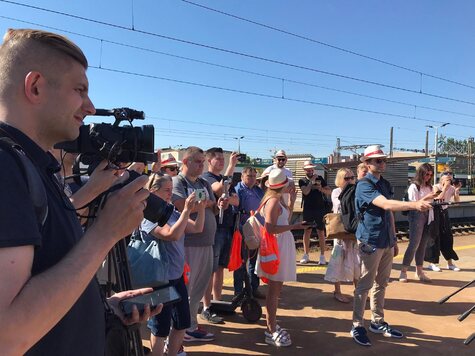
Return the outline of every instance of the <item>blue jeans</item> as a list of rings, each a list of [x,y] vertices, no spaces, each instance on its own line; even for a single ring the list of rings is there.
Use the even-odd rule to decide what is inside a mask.
[[[255,292],[259,286],[259,277],[255,273],[255,269],[257,258],[257,250],[248,250],[245,245],[244,240],[242,243],[242,249],[241,251],[243,263],[242,263],[241,267],[233,272],[234,286],[234,295],[238,295],[243,289],[244,285],[244,281],[246,270],[246,266],[245,262],[247,259],[249,254],[251,258],[249,262],[249,267],[247,272],[250,277],[252,290]]]

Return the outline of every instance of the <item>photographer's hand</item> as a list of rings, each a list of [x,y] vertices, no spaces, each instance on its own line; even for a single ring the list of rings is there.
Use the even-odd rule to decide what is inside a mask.
[[[158,150],[156,151],[158,159],[157,162],[153,162],[151,168],[151,172],[156,173],[158,173],[160,171],[161,167],[161,151],[160,149],[156,149]]]
[[[132,316],[130,318],[126,318],[123,314],[119,307],[119,303],[121,300],[130,298],[152,292],[154,290],[151,288],[141,288],[143,289],[130,290],[117,293],[107,299],[109,305],[117,316],[122,320],[123,324],[128,325],[145,322],[151,317],[160,313],[163,307],[162,303],[152,310],[150,310],[150,306],[146,304],[144,311],[142,315],[140,315],[136,307],[133,308]]]

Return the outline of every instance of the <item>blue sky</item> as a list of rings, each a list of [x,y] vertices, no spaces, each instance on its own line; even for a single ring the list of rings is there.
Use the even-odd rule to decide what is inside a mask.
[[[427,124],[452,123],[438,132],[461,140],[475,134],[475,89],[432,78],[417,72],[433,75],[475,87],[475,23],[473,19],[475,5],[474,1],[411,1],[229,0],[189,0],[204,6],[414,70],[413,72],[380,63],[227,16],[178,0],[36,1],[22,0],[18,2],[110,24],[115,27],[0,1],[0,33],[9,28],[56,28],[55,32],[66,34],[84,50],[92,67],[88,71],[91,97],[97,108],[131,107],[146,112],[147,120],[135,124],[154,124],[156,147],[219,146],[229,150],[237,149],[236,137],[245,136],[241,141],[241,151],[253,157],[269,158],[273,150],[284,148],[289,154],[310,153],[319,158],[332,152],[339,136],[342,145],[381,143],[388,149],[390,127],[394,127],[394,147],[423,148]],[[403,91],[323,74],[314,70],[324,71],[411,90]],[[165,38],[163,36],[249,55],[242,56]],[[453,101],[419,94],[420,89],[424,93],[457,99]],[[93,117],[86,122],[100,122],[108,119]],[[430,131],[430,147],[433,147],[433,131]],[[275,62],[260,60],[248,56],[265,58]],[[376,97],[390,101],[377,100],[366,96]],[[428,108],[444,110],[452,113],[436,111]]]

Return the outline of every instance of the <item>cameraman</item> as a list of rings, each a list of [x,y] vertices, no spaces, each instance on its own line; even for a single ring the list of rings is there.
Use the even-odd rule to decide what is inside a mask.
[[[43,182],[47,197],[48,213],[44,224],[38,221],[24,173],[11,152],[0,150],[0,182],[0,208],[2,218],[0,225],[0,318],[3,322],[0,337],[1,353],[11,355],[104,355],[105,341],[105,305],[97,283],[93,277],[105,256],[116,242],[131,232],[141,221],[149,192],[143,188],[147,177],[138,178],[112,195],[89,230],[83,233],[73,207],[59,186],[55,174],[60,166],[48,151],[55,143],[76,139],[85,116],[94,113],[95,109],[88,95],[87,61],[81,50],[68,39],[52,33],[36,30],[8,30],[0,49],[0,134],[18,143],[34,165]],[[120,299],[143,293],[148,289],[131,292],[123,292],[109,299],[115,310]],[[135,309],[130,322],[142,321],[151,314],[147,307],[141,318]]]

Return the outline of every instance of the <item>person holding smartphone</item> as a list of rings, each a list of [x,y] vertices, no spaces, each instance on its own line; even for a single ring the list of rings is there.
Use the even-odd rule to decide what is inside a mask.
[[[438,265],[440,252],[447,261],[447,270],[460,271],[460,268],[455,265],[453,261],[458,260],[458,256],[453,247],[453,236],[451,230],[450,218],[448,212],[448,205],[442,205],[435,209],[439,219],[439,229],[438,234],[439,240],[439,244],[432,244],[426,252],[425,259],[426,261],[430,262],[429,269],[437,272],[441,272],[441,269]],[[454,176],[452,170],[447,170],[442,173],[438,184],[434,185],[434,191],[437,195],[435,199],[441,202],[448,202],[452,201],[456,202],[460,202],[460,192],[461,184],[460,182],[454,183]]]
[[[175,355],[182,351],[181,347],[186,328],[190,328],[190,311],[187,291],[184,280],[183,274],[185,259],[185,250],[184,243],[185,233],[199,233],[203,231],[205,216],[205,202],[196,200],[194,191],[186,198],[182,214],[175,209],[171,216],[165,225],[161,227],[145,219],[141,222],[141,230],[151,234],[156,238],[164,240],[166,249],[169,259],[169,267],[168,274],[169,284],[176,289],[181,298],[179,302],[164,306],[161,313],[149,320],[148,326],[151,331],[151,339],[152,355],[163,355],[165,338],[169,336],[168,345],[168,355]],[[154,173],[150,176],[148,187],[149,191],[169,203],[171,202],[173,186],[172,178],[168,175],[160,173]],[[190,219],[190,214],[197,211],[196,220]]]

